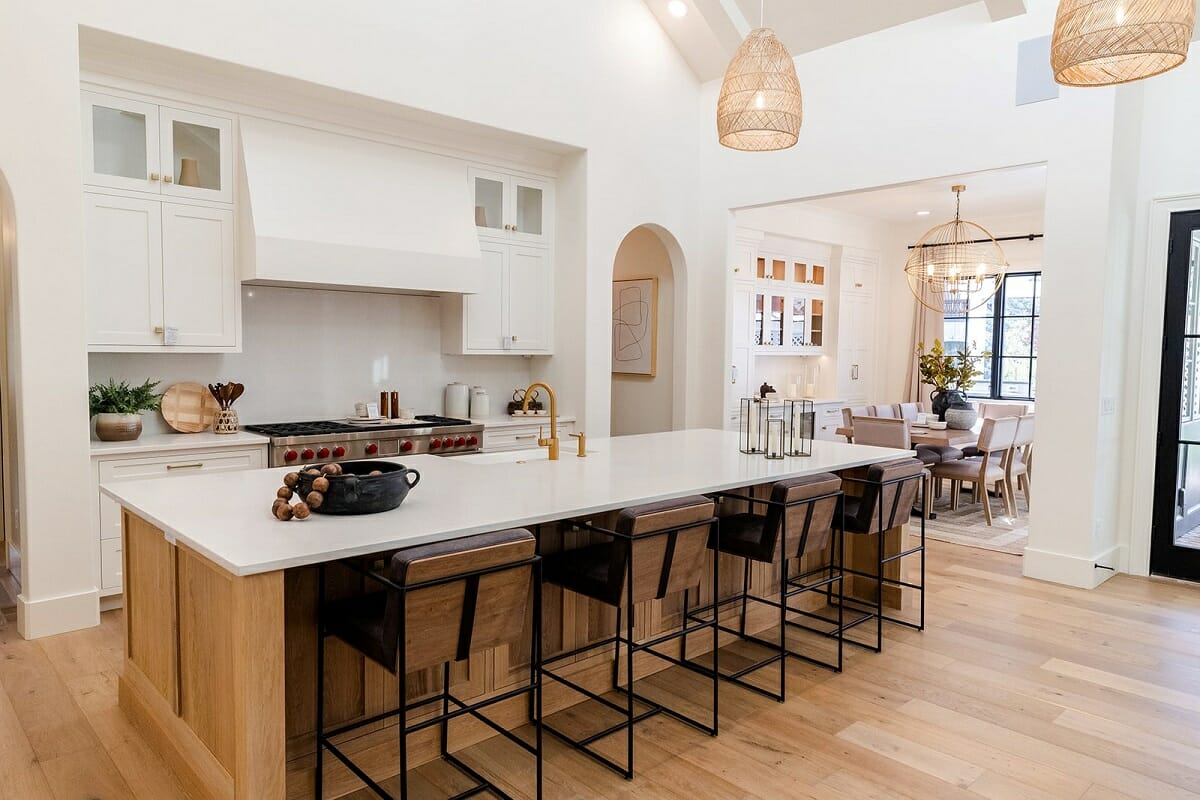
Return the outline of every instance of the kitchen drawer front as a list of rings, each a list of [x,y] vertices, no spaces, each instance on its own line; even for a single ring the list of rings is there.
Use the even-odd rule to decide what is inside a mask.
[[[825,441],[844,441],[843,437],[837,435],[836,430],[842,426],[843,418],[840,404],[827,404],[815,406],[815,411],[817,427],[816,438]]]
[[[265,464],[264,448],[235,448],[212,451],[195,451],[170,455],[136,458],[106,459],[99,462],[99,479],[101,483],[124,480],[132,480],[207,472],[217,472],[263,468]]]
[[[109,538],[101,541],[100,545],[101,567],[100,571],[101,589],[113,589],[122,587],[123,571],[122,538]]]
[[[534,424],[511,427],[505,427],[494,429],[485,429],[483,439],[483,451],[490,452],[531,449],[537,447],[539,425]],[[567,438],[575,429],[574,423],[559,423],[558,428],[560,446],[565,448],[561,441]],[[545,435],[549,435],[549,423],[544,421],[541,425]]]

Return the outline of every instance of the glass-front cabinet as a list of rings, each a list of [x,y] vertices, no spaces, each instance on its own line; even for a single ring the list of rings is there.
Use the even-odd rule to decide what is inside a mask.
[[[752,340],[758,354],[812,355],[820,353],[823,346],[824,299],[805,293],[777,293],[757,291],[752,294]]]
[[[232,119],[153,104],[142,100],[86,91],[82,95],[84,183],[88,185],[166,195],[170,197],[233,203]]]
[[[549,181],[471,168],[470,178],[474,201],[473,207],[474,221],[481,235],[542,244],[548,241],[551,224],[550,213],[552,202]]]

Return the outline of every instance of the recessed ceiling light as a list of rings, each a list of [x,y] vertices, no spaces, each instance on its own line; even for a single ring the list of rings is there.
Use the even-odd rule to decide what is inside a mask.
[[[916,212],[917,217],[918,216],[927,216],[931,215],[932,212],[927,210],[920,210]]]
[[[684,0],[670,0],[667,7],[670,14],[678,18],[683,18],[688,12],[688,7]]]

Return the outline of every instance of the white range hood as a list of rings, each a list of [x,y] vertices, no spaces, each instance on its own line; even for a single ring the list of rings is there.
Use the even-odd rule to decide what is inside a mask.
[[[421,151],[303,127],[244,116],[240,122],[243,163],[240,232],[244,282],[256,284],[422,294],[471,293],[479,291],[482,269],[477,235],[470,212],[472,208],[466,162]]]

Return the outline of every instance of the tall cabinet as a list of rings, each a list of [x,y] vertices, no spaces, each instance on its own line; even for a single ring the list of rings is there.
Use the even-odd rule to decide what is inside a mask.
[[[126,352],[227,352],[240,350],[240,290],[235,260],[233,118],[164,104],[117,90],[88,90],[81,94],[82,113],[83,199],[87,285],[86,321],[88,350]]]
[[[842,247],[839,260],[838,333],[837,385],[839,397],[852,404],[876,402],[875,389],[878,384],[875,346],[877,311],[876,285],[880,258],[878,252]]]
[[[478,294],[443,298],[443,351],[450,354],[552,355],[553,351],[554,297],[552,247],[554,183],[548,179],[505,173],[475,166],[468,171],[475,205],[471,211],[479,235],[483,274],[481,288]]]

